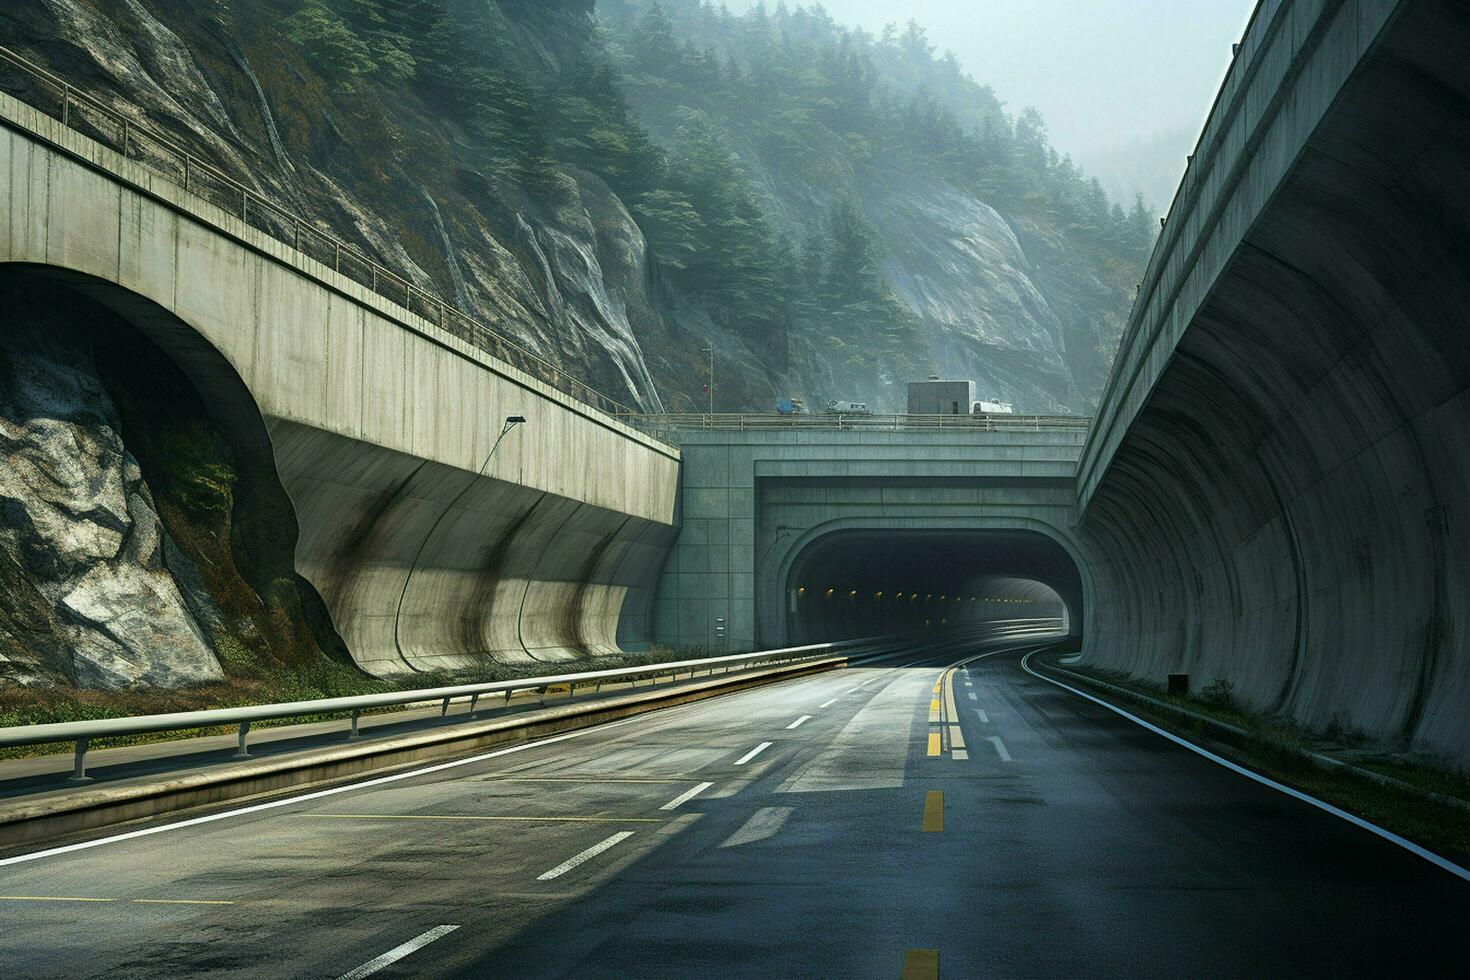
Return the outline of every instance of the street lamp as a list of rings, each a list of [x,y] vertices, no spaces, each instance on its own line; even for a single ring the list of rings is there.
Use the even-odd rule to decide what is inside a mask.
[[[526,422],[526,417],[518,415],[507,416],[500,432],[476,475],[476,479],[469,482],[439,515],[419,545],[401,591],[395,614],[394,631],[395,648],[399,656],[410,668],[416,670],[403,654],[400,639],[400,623],[402,610],[407,592],[418,563],[425,548],[445,516],[452,510],[475,483],[484,474],[505,436],[515,427]]]

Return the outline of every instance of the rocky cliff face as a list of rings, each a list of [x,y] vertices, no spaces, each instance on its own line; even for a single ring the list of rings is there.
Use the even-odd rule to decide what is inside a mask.
[[[172,686],[222,678],[221,666],[164,560],[168,536],[136,459],[123,444],[118,409],[100,381],[87,340],[71,324],[24,318],[13,292],[6,295],[6,313],[0,323],[0,457],[0,586],[12,599],[0,605],[0,680],[29,685],[65,682],[85,687]]]

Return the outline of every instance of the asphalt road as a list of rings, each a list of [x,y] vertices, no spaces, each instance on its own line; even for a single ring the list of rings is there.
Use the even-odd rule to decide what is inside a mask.
[[[944,668],[969,653],[956,651],[915,664],[850,668],[705,701],[391,780],[379,779],[288,804],[0,867],[0,974],[9,977],[409,977],[884,977],[1095,976],[1417,976],[1463,972],[1470,959],[1470,884],[1364,830],[1216,765],[1101,707],[1022,672],[1017,652],[998,652],[951,673]]]

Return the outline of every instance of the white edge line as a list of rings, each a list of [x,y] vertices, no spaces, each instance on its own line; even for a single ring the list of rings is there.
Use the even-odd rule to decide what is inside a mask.
[[[538,876],[537,880],[542,881],[554,879],[607,850],[624,840],[632,835],[633,831],[624,831],[617,833],[579,853],[556,867]]]
[[[590,727],[465,758],[313,792],[284,798],[184,820],[1,859],[0,867],[22,863],[128,840],[292,805],[470,765],[494,758],[579,737],[646,719],[641,716]]]
[[[760,744],[748,752],[734,763],[736,765],[743,765],[758,755],[774,743],[767,741]]]
[[[712,786],[713,782],[702,782],[691,789],[686,791],[660,807],[660,810],[671,810],[675,809],[684,803],[693,798]]]
[[[343,975],[339,980],[360,980],[407,956],[421,948],[458,929],[459,925],[440,925],[421,934],[413,939],[398,946]]]
[[[807,721],[811,719],[812,716],[808,715],[801,716],[786,727],[787,730],[795,729]]]
[[[1101,706],[1199,755],[1240,775],[1306,803],[1370,832],[1389,842],[1398,846],[1466,881],[1470,881],[1470,871],[1396,834],[1326,802],[1243,767],[1148,722],[1108,702],[1069,685],[1041,674],[1031,668],[1029,661],[1035,650],[1021,658],[1021,666],[1029,674]]]

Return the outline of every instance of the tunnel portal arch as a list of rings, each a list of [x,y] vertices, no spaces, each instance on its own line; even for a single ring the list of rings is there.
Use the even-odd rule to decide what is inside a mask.
[[[799,625],[803,601],[826,600],[825,592],[835,584],[796,581],[821,571],[823,551],[860,557],[865,553],[885,563],[885,569],[849,578],[845,592],[852,592],[860,577],[864,588],[849,600],[892,605],[895,592],[911,593],[915,586],[879,585],[876,579],[902,577],[904,568],[913,569],[913,560],[898,562],[896,558],[930,553],[930,559],[944,564],[970,552],[969,564],[952,569],[935,568],[934,588],[922,587],[921,595],[949,595],[939,583],[948,571],[950,580],[974,587],[961,589],[965,604],[974,594],[977,608],[983,598],[1021,600],[1014,602],[993,601],[983,618],[1049,618],[1058,605],[1064,608],[1069,631],[1075,638],[1084,635],[1094,610],[1093,576],[1084,552],[1064,530],[1033,518],[998,516],[950,517],[921,520],[878,516],[845,516],[818,524],[789,539],[763,563],[759,586],[763,624],[778,645],[823,639]],[[882,616],[862,615],[864,628],[906,624]]]

